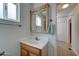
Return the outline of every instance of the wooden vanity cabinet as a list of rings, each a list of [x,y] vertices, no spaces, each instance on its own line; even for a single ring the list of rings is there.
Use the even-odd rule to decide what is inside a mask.
[[[21,52],[21,56],[47,56],[48,52],[47,54],[47,43],[46,45],[43,49],[39,49],[28,45],[23,43],[20,43]]]
[[[28,53],[25,49],[21,49],[21,55],[24,56],[28,55]]]

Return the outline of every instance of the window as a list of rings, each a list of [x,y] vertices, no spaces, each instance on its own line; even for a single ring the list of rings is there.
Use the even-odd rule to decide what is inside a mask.
[[[37,15],[36,16],[36,26],[40,26],[41,28],[41,17]]]
[[[16,22],[20,22],[20,4],[18,3],[0,3],[0,24],[2,19],[2,24],[3,23],[6,23],[4,22],[3,21],[3,20],[7,20]]]
[[[3,18],[3,3],[0,3],[0,18]]]
[[[16,5],[12,3],[8,3],[7,7],[8,6],[7,8],[8,12],[8,17],[7,15],[8,19],[16,20]]]

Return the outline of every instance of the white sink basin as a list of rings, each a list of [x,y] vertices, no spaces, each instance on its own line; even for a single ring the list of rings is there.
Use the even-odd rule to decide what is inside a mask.
[[[27,42],[31,44],[38,44],[39,42],[40,41],[28,39]]]
[[[39,40],[35,40],[34,38],[32,39],[22,39],[21,42],[22,43],[30,45],[30,46],[35,47],[41,49],[48,43],[48,38],[44,37],[39,37]]]

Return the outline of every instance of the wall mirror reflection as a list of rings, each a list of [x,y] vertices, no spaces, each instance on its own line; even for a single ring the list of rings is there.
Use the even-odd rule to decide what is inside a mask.
[[[48,10],[49,6],[48,4],[45,4],[37,8],[32,9],[30,13],[30,32],[42,32],[46,33],[48,29],[48,12],[49,8]]]

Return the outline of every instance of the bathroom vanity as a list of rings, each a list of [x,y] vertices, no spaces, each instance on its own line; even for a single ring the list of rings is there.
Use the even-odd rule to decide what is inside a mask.
[[[47,56],[48,54],[48,39],[44,39],[46,38],[40,40],[36,41],[38,40],[26,39],[22,40],[20,44],[21,52],[20,51],[22,57],[23,56]]]

